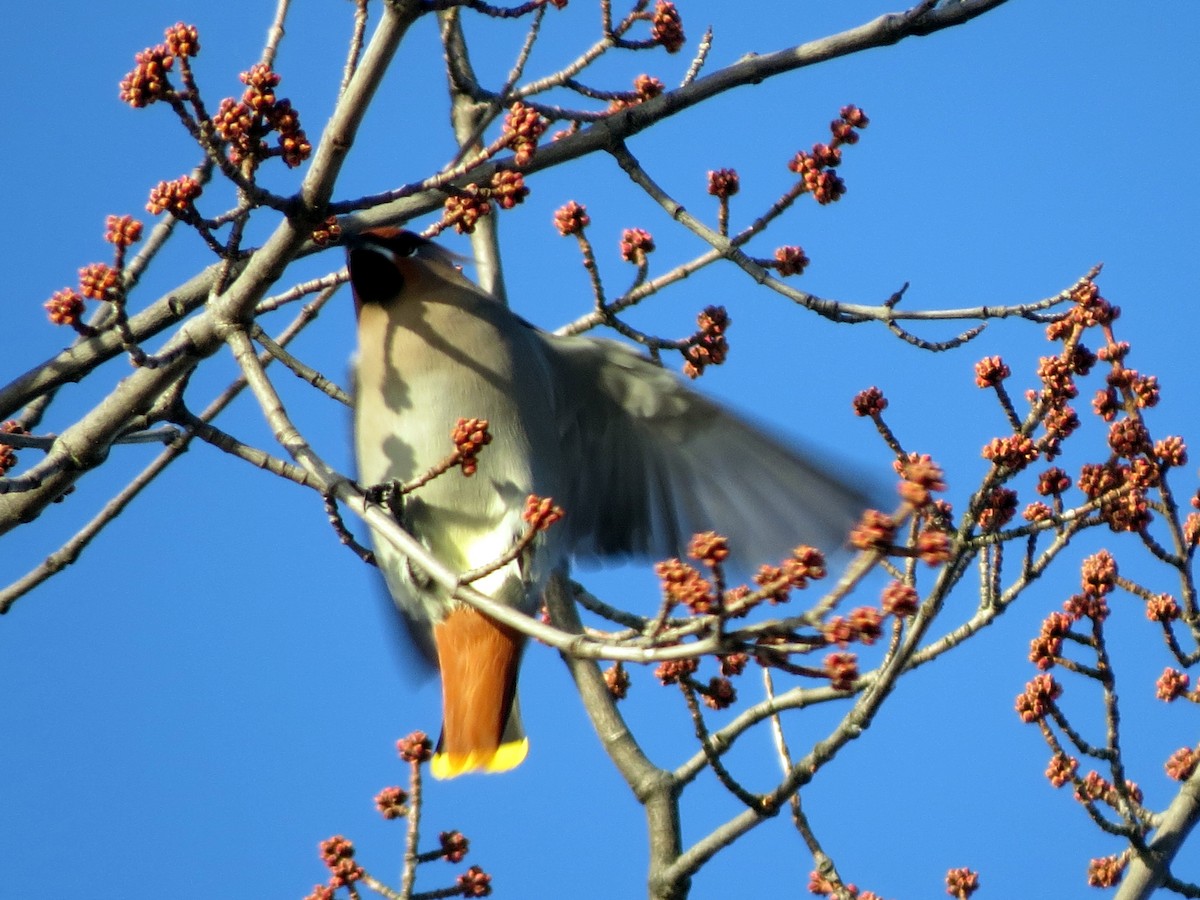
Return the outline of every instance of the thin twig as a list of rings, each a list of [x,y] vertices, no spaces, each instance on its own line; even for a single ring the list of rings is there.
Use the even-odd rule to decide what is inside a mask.
[[[706,30],[699,44],[695,55],[681,83],[680,87],[685,87],[695,81],[703,68],[713,44],[713,29],[710,25]]]
[[[400,895],[406,900],[412,897],[415,884],[417,866],[420,818],[423,804],[422,781],[420,763],[413,760],[410,764],[410,775],[408,813],[406,819],[406,830]]]
[[[757,283],[767,286],[803,306],[833,321],[845,323],[855,323],[875,320],[887,323],[897,319],[930,320],[955,319],[985,319],[1018,315],[1024,316],[1069,302],[1073,291],[1087,276],[1068,289],[1044,300],[1007,307],[979,307],[972,309],[903,311],[890,308],[887,304],[868,306],[837,301],[794,290],[772,276],[737,247],[732,240],[705,226],[669,195],[650,177],[621,141],[609,146],[609,151],[634,183],[640,187],[670,215],[751,276]]]
[[[709,766],[723,787],[751,809],[762,810],[763,798],[755,795],[743,788],[731,775],[722,763],[720,758],[721,750],[710,734],[704,722],[703,716],[697,701],[695,689],[685,681],[681,680],[679,685],[692,721],[695,735],[700,744]]]
[[[338,92],[339,100],[345,92],[356,70],[361,53],[368,19],[368,6],[369,0],[354,0],[355,4],[354,24],[341,83]]]
[[[188,449],[193,434],[185,428],[175,441],[161,453],[58,550],[24,576],[0,591],[0,614],[5,613],[16,600],[58,572],[75,562],[90,543],[106,526],[116,519],[132,500],[168,466]],[[245,388],[245,379],[239,379],[231,384],[200,413],[197,419],[208,423],[227,407]],[[287,345],[314,317],[302,310],[293,322],[279,334],[278,340],[281,345]],[[264,356],[263,365],[270,364],[270,358]],[[313,304],[325,302],[318,300]]]
[[[285,34],[285,22],[290,6],[291,0],[277,0],[275,15],[267,33],[267,37],[260,60],[267,68],[273,68],[279,45]]]
[[[273,340],[255,322],[250,329],[251,337],[262,345],[264,349],[305,382],[330,397],[347,406],[352,406],[352,398],[336,384],[311,367],[303,363]]]

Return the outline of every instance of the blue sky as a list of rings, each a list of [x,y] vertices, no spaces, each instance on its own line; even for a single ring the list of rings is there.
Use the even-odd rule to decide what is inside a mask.
[[[371,873],[394,882],[402,851],[402,827],[378,819],[371,797],[405,778],[393,741],[417,727],[437,731],[437,684],[418,680],[372,573],[335,542],[316,498],[198,444],[69,568],[0,618],[0,868],[10,886],[54,897],[302,897],[325,876],[315,844],[335,832],[350,836]],[[862,105],[872,123],[843,164],[849,194],[832,208],[803,203],[754,249],[765,256],[779,243],[801,243],[813,262],[797,286],[834,299],[877,304],[908,281],[907,307],[934,308],[1029,301],[1059,292],[1100,261],[1102,293],[1123,308],[1117,334],[1134,345],[1130,365],[1159,375],[1164,395],[1151,429],[1196,440],[1199,195],[1195,174],[1198,7],[1178,0],[1138,13],[1110,0],[1014,1],[962,28],[833,62],[729,94],[629,142],[650,171],[693,212],[712,218],[704,172],[729,165],[743,173],[734,224],[749,221],[789,185],[786,160],[819,139],[842,104]],[[1033,671],[1024,656],[1041,619],[1076,588],[1073,562],[1041,581],[1010,614],[962,650],[905,680],[872,727],[804,792],[806,810],[845,878],[890,898],[939,896],[947,867],[979,869],[986,896],[1083,896],[1086,861],[1118,849],[1041,776],[1049,753],[1011,704]],[[141,213],[149,186],[189,170],[197,155],[167,109],[132,110],[117,101],[117,84],[137,52],[178,19],[199,25],[203,49],[195,67],[210,104],[241,90],[235,76],[256,59],[273,3],[120,2],[101,8],[72,0],[52,8],[15,4],[0,40],[0,75],[10,86],[0,203],[10,215],[3,252],[9,287],[0,345],[4,381],[57,352],[68,336],[47,323],[40,304],[87,263],[107,259],[102,227],[107,213]],[[636,315],[638,325],[686,335],[703,305],[725,303],[733,320],[731,361],[699,386],[859,470],[887,476],[887,451],[848,407],[852,395],[875,383],[890,396],[889,420],[908,446],[939,458],[958,506],[986,469],[978,448],[1004,429],[1002,414],[973,387],[973,362],[997,352],[1014,368],[1014,394],[1031,385],[1038,355],[1049,352],[1037,325],[996,321],[969,347],[934,356],[903,345],[879,326],[836,326],[796,309],[732,270],[695,276]],[[466,863],[422,868],[420,889],[441,887],[470,862],[492,873],[497,896],[640,896],[646,862],[640,811],[597,744],[556,654],[531,647],[521,685],[531,756],[514,774],[430,785],[424,832],[461,828],[474,842]],[[533,178],[531,198],[501,223],[510,295],[521,314],[552,328],[587,310],[590,294],[573,245],[552,231],[550,213],[571,198],[587,205],[611,292],[631,277],[615,251],[622,227],[653,231],[659,272],[699,250],[605,158]],[[402,49],[346,167],[339,198],[382,189],[422,176],[450,153],[433,28],[423,22]],[[1152,701],[1153,680],[1170,660],[1135,602],[1116,603],[1113,629],[1131,771],[1156,810],[1174,796],[1160,763],[1196,736],[1184,710]],[[874,0],[831,4],[683,2],[678,4],[692,41],[710,20],[717,29],[711,66],[815,38],[899,8]],[[340,75],[351,5],[297,3],[277,67],[311,137],[318,137]],[[698,876],[693,897],[769,891],[803,897],[811,861],[783,815],[723,854]],[[50,552],[155,451],[123,446],[64,503],[4,538],[0,574],[8,583]],[[626,711],[656,761],[674,764],[692,752],[683,705],[641,671]],[[348,424],[342,409],[279,377],[290,410],[335,465],[348,466]],[[296,346],[303,357],[341,381],[352,345],[350,299],[339,297]],[[551,18],[532,71],[548,72],[591,33],[591,4],[578,0]],[[583,574],[596,592],[646,612],[658,603],[646,571]],[[650,53],[604,63],[597,80],[621,88],[643,70],[676,82],[689,60]],[[64,389],[44,427],[59,431],[128,371],[116,360],[96,382]],[[147,275],[142,303],[188,276],[203,250],[185,237]],[[737,812],[736,804],[706,784],[685,808],[685,841]],[[476,51],[481,70],[504,72],[523,32],[507,24]],[[269,443],[261,415],[245,397],[219,422],[245,440]],[[198,409],[234,370],[226,355],[193,382]],[[765,733],[734,755],[753,785],[755,767],[774,765]],[[791,719],[794,748],[828,731],[829,710]],[[1131,539],[1096,534],[1081,543],[1076,560],[1102,544],[1134,552]],[[946,628],[974,607],[968,584],[947,608]],[[299,278],[339,266],[335,253],[301,266]],[[1179,875],[1196,877],[1196,847],[1181,855]],[[1194,465],[1178,473],[1177,493],[1194,492]],[[1144,569],[1152,590],[1172,590],[1162,571]],[[930,325],[921,335],[938,340],[956,329]],[[1097,724],[1094,703],[1081,705],[1080,722]],[[1080,441],[1100,445],[1095,426]]]

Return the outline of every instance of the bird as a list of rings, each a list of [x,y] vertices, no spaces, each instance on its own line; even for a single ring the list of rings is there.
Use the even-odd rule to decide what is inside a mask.
[[[781,560],[800,542],[827,547],[841,543],[869,500],[858,482],[829,470],[688,385],[683,379],[622,342],[605,338],[557,335],[538,329],[466,277],[452,252],[411,231],[381,226],[344,237],[357,321],[353,438],[360,484],[371,486],[408,482],[445,459],[453,448],[449,437],[461,418],[486,420],[491,438],[472,477],[449,471],[401,499],[399,523],[447,567],[462,573],[492,563],[512,548],[528,527],[522,517],[527,497],[552,498],[565,512],[562,520],[538,535],[525,552],[474,582],[473,587],[501,603],[534,615],[549,577],[575,561],[680,557],[693,534],[713,529],[728,538],[731,565],[752,572],[761,563]],[[421,650],[441,671],[443,728],[432,757],[431,771],[437,778],[513,769],[529,751],[516,693],[524,637],[448,594],[382,536],[372,532],[375,557],[390,593]]]

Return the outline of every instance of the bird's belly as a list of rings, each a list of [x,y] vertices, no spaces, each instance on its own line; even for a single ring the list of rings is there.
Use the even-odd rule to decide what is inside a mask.
[[[535,469],[534,458],[545,459],[546,447],[534,454],[530,429],[512,398],[480,380],[464,391],[461,374],[455,382],[428,371],[404,384],[403,390],[360,392],[356,413],[356,451],[360,481],[364,487],[396,481],[407,483],[425,475],[455,452],[451,434],[459,418],[487,418],[492,439],[478,454],[476,472],[467,477],[459,466],[451,468],[405,496],[401,503],[401,524],[450,569],[459,574],[487,565],[511,549],[526,528],[522,514],[528,495],[551,496],[557,487],[541,472],[554,468]],[[473,585],[484,593],[531,611],[535,596],[561,555],[558,537],[540,537],[541,552],[511,562]],[[446,596],[383,539],[375,535],[377,557],[394,597],[405,612],[418,620],[438,621],[448,609]],[[396,396],[434,398],[426,407],[388,402]]]

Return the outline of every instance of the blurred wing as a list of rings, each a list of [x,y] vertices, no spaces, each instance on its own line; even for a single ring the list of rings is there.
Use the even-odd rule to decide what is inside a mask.
[[[557,415],[565,459],[581,461],[562,505],[568,511],[563,522],[576,558],[634,555],[656,558],[683,556],[693,533],[713,529],[729,538],[733,563],[747,575],[763,563],[781,561],[801,542],[829,551],[844,546],[850,528],[869,503],[866,493],[685,385],[679,378],[619,343],[607,340],[545,335],[551,364],[555,367]]]

